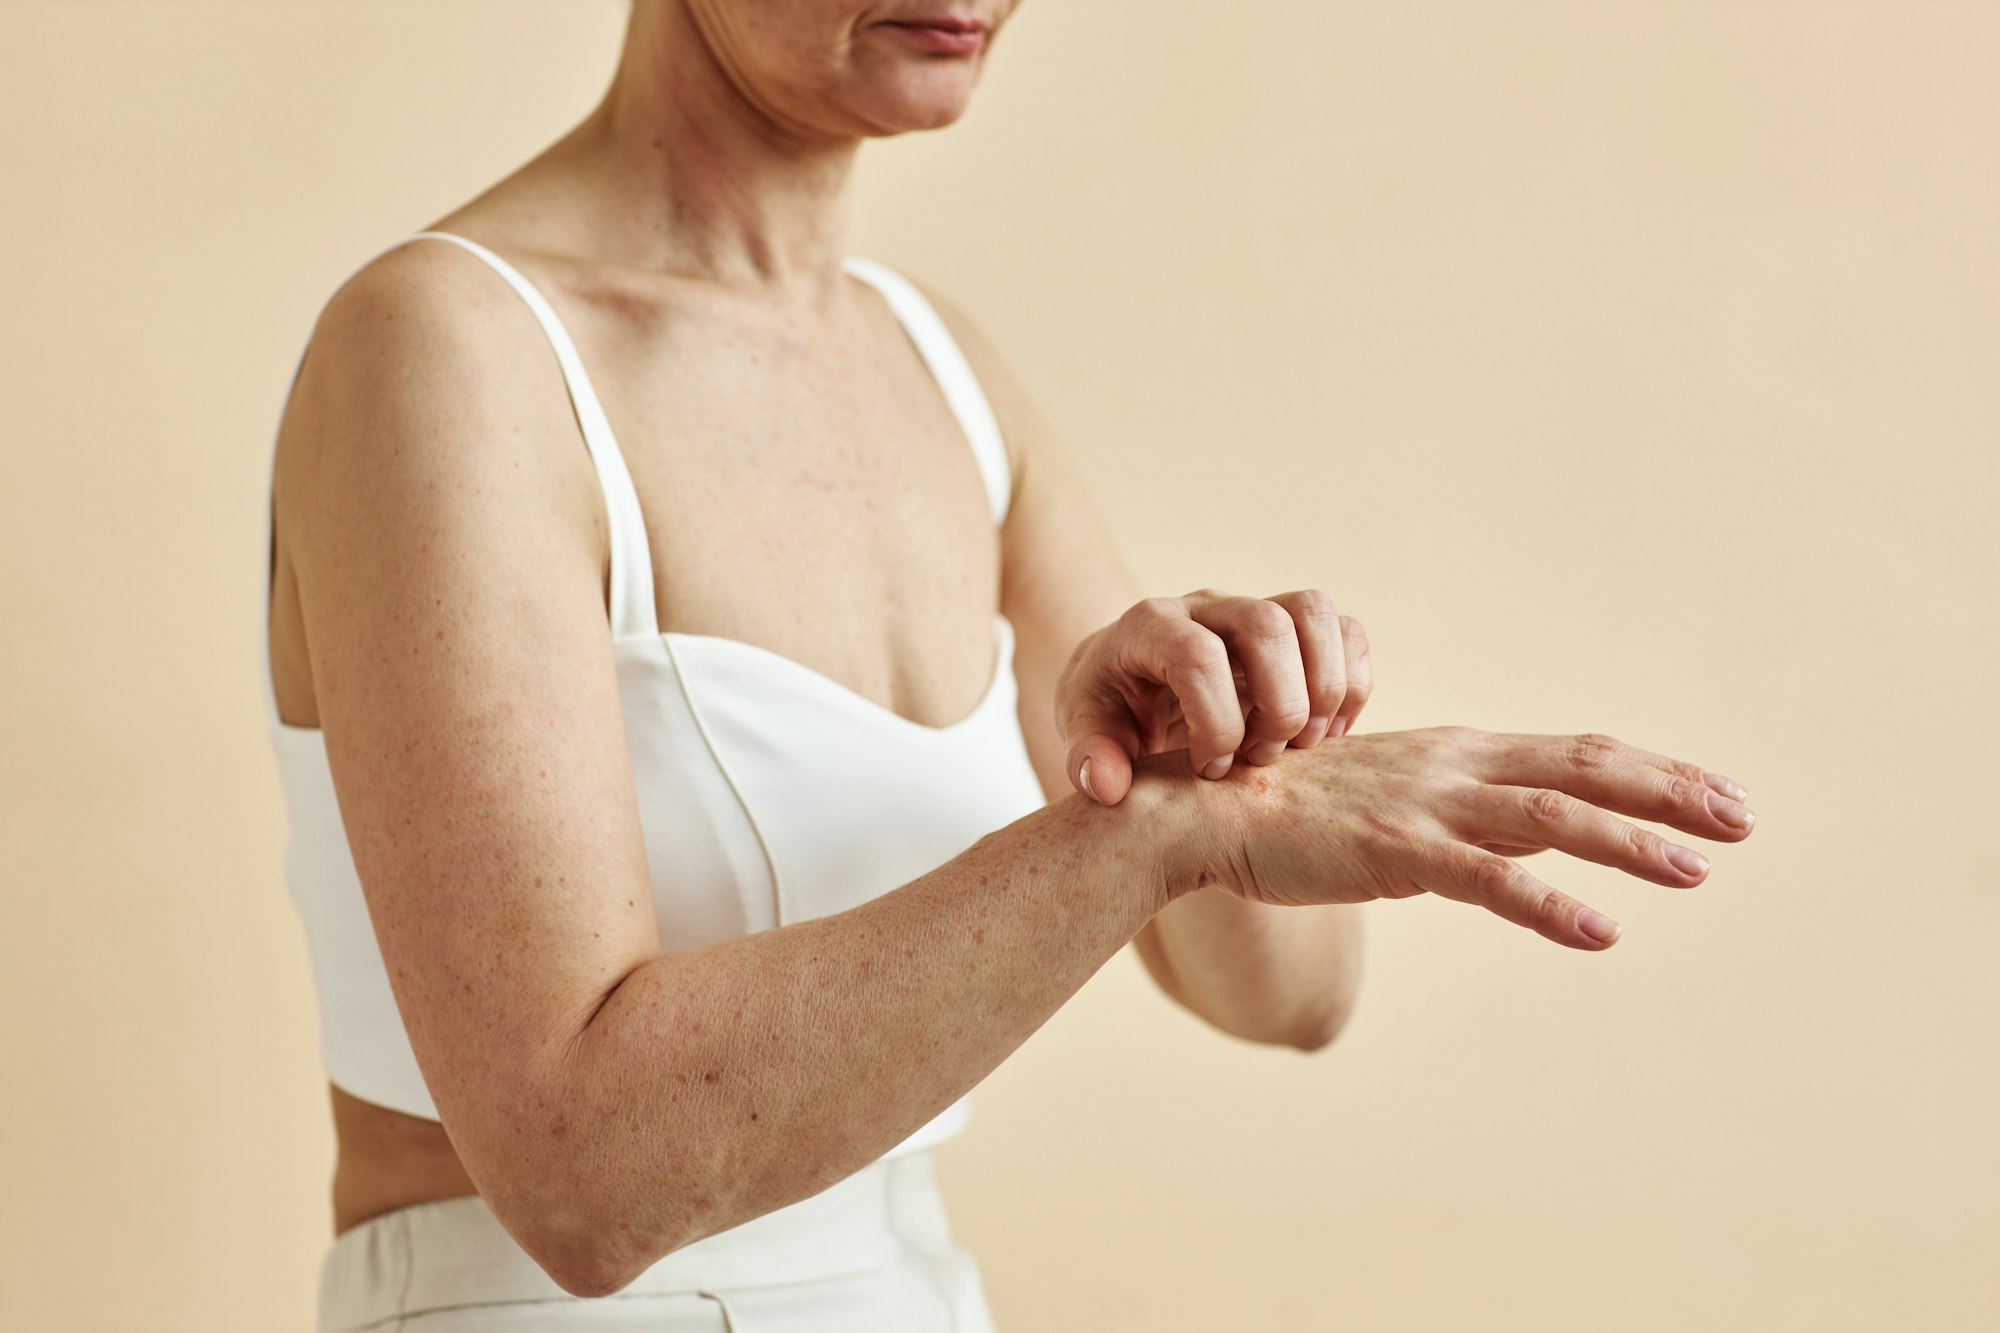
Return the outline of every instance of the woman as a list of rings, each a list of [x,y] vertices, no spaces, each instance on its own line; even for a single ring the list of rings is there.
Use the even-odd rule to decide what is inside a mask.
[[[949,124],[963,112],[1011,0],[639,0],[607,95],[571,134],[469,204],[373,256],[328,299],[290,388],[272,456],[267,702],[292,825],[285,867],[313,957],[339,1150],[321,1329],[990,1329],[975,1262],[950,1234],[927,1151],[965,1123],[968,1092],[1128,941],[1166,993],[1228,1033],[1315,1050],[1341,1029],[1359,972],[1357,902],[1429,891],[1474,903],[1572,948],[1606,948],[1618,927],[1532,877],[1511,857],[1553,846],[1670,887],[1700,883],[1707,863],[1610,812],[1729,842],[1750,828],[1733,782],[1602,737],[1500,736],[1458,727],[1350,736],[1371,687],[1365,637],[1322,593],[1142,599],[1043,421],[966,318],[882,265],[845,256],[843,227],[852,161],[863,138]]]

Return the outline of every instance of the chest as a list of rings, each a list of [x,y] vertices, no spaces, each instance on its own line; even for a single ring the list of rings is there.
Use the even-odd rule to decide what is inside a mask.
[[[665,304],[594,303],[578,335],[644,514],[661,630],[742,641],[776,653],[900,715],[934,726],[963,715],[978,698],[992,667],[992,617],[998,601],[999,547],[987,489],[967,433],[919,352],[881,297],[861,289],[847,318],[734,308],[727,302],[684,299]]]

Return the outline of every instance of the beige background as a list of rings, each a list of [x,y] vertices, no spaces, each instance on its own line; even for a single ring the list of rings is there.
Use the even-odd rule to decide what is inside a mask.
[[[1535,868],[1623,920],[1627,937],[1607,955],[1572,953],[1470,908],[1430,898],[1369,908],[1368,981],[1349,1033],[1320,1056],[1237,1044],[1168,1005],[1125,952],[988,1082],[939,1168],[1004,1330],[1955,1330],[2000,1327],[1995,814],[1996,490],[2000,477],[2000,3],[1265,3],[1033,0],[1000,43],[979,101],[960,127],[867,151],[852,246],[929,279],[980,318],[1066,434],[1149,590],[1326,588],[1370,629],[1381,683],[1365,725],[1607,731],[1739,777],[1762,821],[1698,891],[1677,893],[1551,855]],[[280,389],[320,303],[356,262],[500,177],[580,118],[608,80],[624,8],[608,2],[0,3],[0,382],[7,413],[0,463],[1,1284],[10,1328],[305,1329],[326,1232],[330,1142],[303,941],[278,875],[283,823],[256,681],[261,487]]]

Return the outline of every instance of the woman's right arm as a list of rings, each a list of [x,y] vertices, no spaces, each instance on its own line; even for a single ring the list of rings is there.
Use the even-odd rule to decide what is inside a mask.
[[[1193,876],[1184,780],[1161,755],[1161,779],[1115,809],[1072,795],[993,833],[927,875],[846,912],[697,948],[668,951],[658,935],[606,624],[601,499],[552,354],[524,305],[481,264],[451,247],[411,246],[384,255],[329,300],[288,410],[277,465],[278,526],[298,585],[319,714],[342,817],[398,1006],[436,1107],[470,1176],[509,1233],[569,1292],[608,1295],[669,1250],[816,1193],[878,1158],[978,1083],[1034,1031]]]

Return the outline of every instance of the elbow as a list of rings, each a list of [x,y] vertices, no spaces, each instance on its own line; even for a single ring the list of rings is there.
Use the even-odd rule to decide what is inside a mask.
[[[545,1217],[525,1228],[517,1238],[522,1247],[555,1284],[571,1296],[600,1299],[618,1294],[661,1258],[687,1242],[681,1236],[662,1244],[618,1218],[595,1215],[584,1209],[571,1209],[558,1216]]]
[[[588,1255],[557,1260],[545,1260],[537,1253],[536,1260],[555,1284],[571,1296],[595,1299],[615,1295],[629,1285],[643,1269],[633,1269],[608,1263],[601,1257]]]
[[[628,1287],[651,1262],[622,1251],[599,1236],[581,1237],[543,1237],[529,1253],[557,1286],[570,1295],[582,1298],[600,1298],[612,1296]]]
[[[1326,1009],[1313,1016],[1311,1020],[1301,1025],[1287,1037],[1286,1044],[1304,1053],[1315,1053],[1329,1047],[1347,1026],[1352,1014],[1352,1004],[1343,1004]]]
[[[579,1178],[583,1161],[593,1159],[591,1154],[569,1154],[557,1181],[543,1181],[515,1196],[501,1218],[520,1246],[560,1289],[574,1297],[599,1298],[618,1294],[661,1258],[702,1235],[689,1218],[660,1210],[655,1201],[603,1188],[602,1181],[616,1178],[618,1172],[603,1173],[597,1185]]]
[[[1349,912],[1333,919],[1343,930],[1339,938],[1340,951],[1335,984],[1318,997],[1307,1018],[1289,1040],[1289,1044],[1306,1053],[1314,1053],[1331,1045],[1347,1026],[1355,1010],[1360,989],[1362,972],[1360,918]]]

